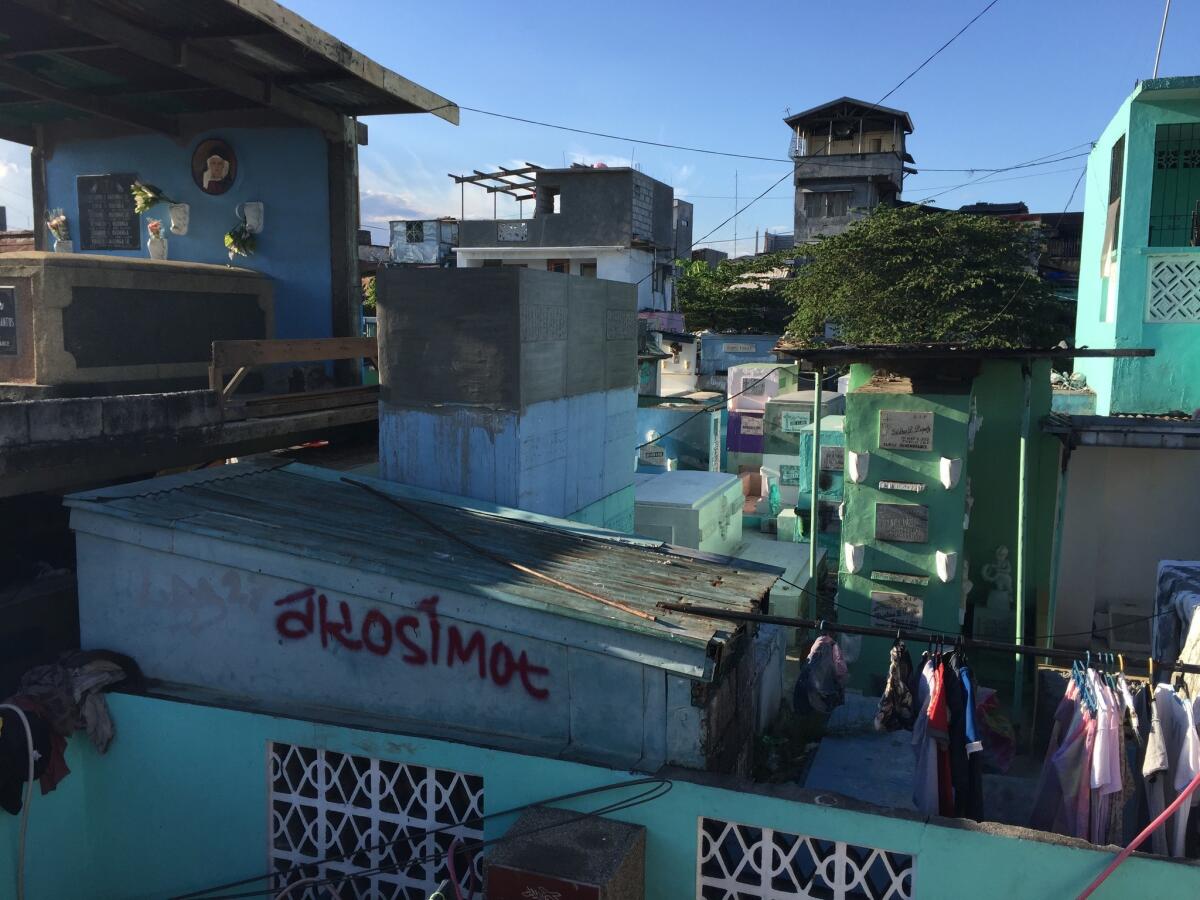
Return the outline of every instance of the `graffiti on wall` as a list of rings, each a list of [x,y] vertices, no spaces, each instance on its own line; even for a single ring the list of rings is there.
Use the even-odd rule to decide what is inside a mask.
[[[276,632],[284,640],[303,640],[317,634],[323,648],[338,646],[354,653],[364,652],[383,657],[393,656],[407,666],[461,668],[475,671],[480,680],[487,680],[501,688],[516,683],[532,698],[545,701],[551,692],[540,680],[549,675],[549,669],[531,662],[525,650],[516,653],[501,640],[491,640],[480,630],[465,630],[454,624],[444,628],[437,614],[438,596],[425,597],[416,607],[421,616],[407,613],[391,618],[377,607],[367,610],[357,622],[347,601],[334,601],[310,587],[277,599],[273,605],[284,608],[276,617]]]

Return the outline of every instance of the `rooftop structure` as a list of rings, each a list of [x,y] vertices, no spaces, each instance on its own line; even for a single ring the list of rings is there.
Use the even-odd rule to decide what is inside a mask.
[[[566,168],[546,169],[531,166],[465,176],[452,176],[457,182],[479,184],[492,194],[504,193],[535,203],[531,218],[463,221],[460,226],[459,267],[516,265],[637,284],[638,309],[672,310],[674,261],[682,238],[690,249],[691,217],[686,204],[676,208],[672,187],[629,167],[593,167],[577,165]]]
[[[790,154],[795,161],[794,185],[796,190],[794,244],[810,243],[821,236],[837,234],[880,204],[894,203],[902,191],[904,174],[916,172],[905,164],[914,162],[906,149],[906,136],[914,131],[912,121],[907,112],[842,96],[835,100],[786,117],[784,121],[792,131]]]

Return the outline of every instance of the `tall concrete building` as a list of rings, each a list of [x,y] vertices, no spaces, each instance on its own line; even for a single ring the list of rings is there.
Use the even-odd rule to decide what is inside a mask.
[[[914,131],[909,113],[847,97],[841,98],[787,117],[784,121],[792,131],[790,154],[795,163],[795,193],[794,240],[797,245],[812,242],[820,237],[838,234],[880,204],[892,204],[901,194],[904,174],[916,174],[906,163],[914,163],[905,148],[906,136]]]

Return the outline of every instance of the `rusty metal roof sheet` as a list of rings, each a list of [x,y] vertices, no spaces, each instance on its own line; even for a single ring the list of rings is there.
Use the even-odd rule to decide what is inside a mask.
[[[79,493],[65,499],[71,508],[319,560],[554,613],[701,649],[731,634],[729,624],[700,616],[663,611],[656,604],[683,600],[741,611],[761,611],[780,570],[757,563],[717,557],[567,521],[485,504],[374,479],[360,479],[375,490],[385,492],[418,514],[414,517],[329,470],[277,461],[247,463]],[[650,620],[594,601],[482,556],[437,529],[445,529],[494,555],[656,617]]]

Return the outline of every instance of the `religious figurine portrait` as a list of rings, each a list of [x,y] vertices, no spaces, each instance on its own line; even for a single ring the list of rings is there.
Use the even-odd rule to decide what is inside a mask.
[[[225,141],[218,139],[211,139],[200,142],[193,153],[191,165],[193,177],[197,185],[207,194],[216,195],[223,194],[231,188],[237,176],[237,160],[232,148]]]

